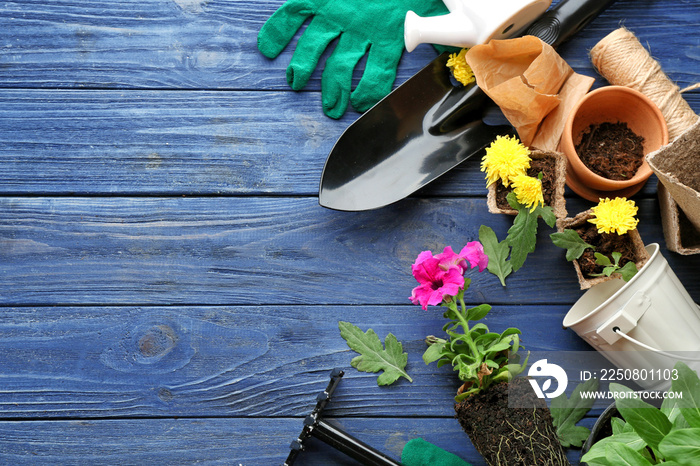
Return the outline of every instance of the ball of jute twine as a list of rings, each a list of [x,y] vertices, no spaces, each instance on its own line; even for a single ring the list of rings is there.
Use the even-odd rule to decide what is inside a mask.
[[[639,91],[645,95],[659,107],[667,123],[669,134],[669,140],[673,140],[691,126],[698,120],[698,116],[683,98],[681,93],[700,87],[700,83],[688,87],[682,90],[666,76],[660,65],[647,51],[632,32],[623,27],[616,30],[605,37],[594,46],[590,52],[591,61],[600,74],[607,79],[610,84],[626,86]]]

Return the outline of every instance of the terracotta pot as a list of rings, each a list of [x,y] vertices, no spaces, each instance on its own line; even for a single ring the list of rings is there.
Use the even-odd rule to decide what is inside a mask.
[[[668,143],[668,132],[664,117],[658,108],[648,97],[633,89],[623,86],[605,86],[590,92],[579,101],[568,116],[562,136],[561,149],[568,159],[567,174],[567,184],[574,192],[587,199],[596,202],[602,197],[630,197],[641,189],[653,172],[645,159],[633,178],[626,180],[611,180],[598,175],[585,166],[576,152],[575,147],[581,140],[582,135],[590,126],[605,123],[626,123],[630,130],[644,139],[643,150],[645,155],[658,149]]]

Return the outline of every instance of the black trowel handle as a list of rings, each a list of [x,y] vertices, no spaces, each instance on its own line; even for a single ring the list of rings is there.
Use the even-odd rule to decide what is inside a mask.
[[[533,35],[556,48],[556,47],[564,42],[579,31],[616,0],[562,0],[561,2],[550,9],[529,26],[524,35]]]

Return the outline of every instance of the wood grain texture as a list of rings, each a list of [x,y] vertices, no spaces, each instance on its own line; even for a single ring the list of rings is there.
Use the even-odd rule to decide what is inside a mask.
[[[0,58],[4,71],[0,76],[0,87],[96,88],[261,89],[289,90],[285,80],[285,69],[292,55],[299,33],[277,59],[265,59],[257,50],[257,33],[264,22],[282,4],[282,0],[263,0],[252,4],[238,0],[149,0],[137,3],[121,0],[96,0],[78,3],[66,0],[47,2],[26,0],[4,4],[0,17]],[[689,60],[697,62],[700,58],[697,43],[691,34],[679,33],[697,28],[700,6],[696,1],[618,0],[561,49],[561,53],[577,70],[592,69],[584,51],[589,49],[605,35],[622,24],[634,31],[643,43],[648,43],[667,71],[682,87],[700,81],[700,68],[687,65]],[[424,45],[410,54],[405,54],[400,67],[398,82],[402,82],[436,55],[430,46]],[[307,86],[309,90],[320,90],[321,71],[317,69]]]
[[[306,415],[315,403],[315,396],[326,388],[331,370],[337,366],[347,373],[326,412],[335,416],[404,417],[453,417],[453,398],[459,383],[451,368],[422,363],[426,335],[441,335],[445,321],[438,308],[425,312],[416,306],[248,306],[238,307],[188,306],[166,307],[37,307],[5,308],[0,326],[0,355],[2,362],[0,397],[0,419],[32,419],[162,417],[277,417]],[[519,328],[528,351],[543,352],[566,351],[594,351],[571,331],[560,329],[567,306],[526,306],[496,305],[484,322],[499,333],[512,326]],[[401,380],[390,387],[377,387],[377,375],[359,372],[349,366],[355,354],[340,336],[338,320],[354,323],[364,331],[373,328],[382,341],[389,332],[395,335],[408,355],[407,369],[414,381]]]
[[[64,1],[53,2],[25,1],[6,4],[0,17],[1,44],[0,59],[6,71],[0,79],[1,87],[83,88],[226,89],[273,89],[290,91],[285,78],[285,72],[300,32],[278,59],[269,60],[257,50],[257,34],[264,21],[284,2],[277,0],[265,0],[253,3],[234,0],[146,0],[137,4],[122,0],[97,0],[79,3]],[[428,61],[437,55],[427,44],[414,52],[415,60],[404,61],[399,70],[399,79],[403,80],[414,74]],[[307,88],[319,91],[321,73],[318,69]]]
[[[480,466],[484,464],[453,417],[452,397],[458,383],[449,367],[426,366],[421,359],[426,334],[439,334],[444,321],[438,308],[425,312],[407,301],[414,283],[409,267],[421,250],[460,246],[476,237],[480,224],[491,225],[503,238],[512,219],[486,212],[484,180],[473,159],[405,201],[381,210],[349,214],[322,209],[315,200],[323,164],[336,139],[359,115],[351,110],[338,122],[321,113],[321,67],[315,71],[303,92],[293,92],[284,75],[301,31],[277,59],[265,59],[256,48],[257,31],[283,0],[143,0],[40,1],[21,0],[0,5],[0,369],[0,464],[281,464],[333,366],[348,370],[326,412],[333,421],[364,441],[397,458],[407,440],[420,436]],[[528,351],[593,351],[577,335],[560,327],[564,315],[580,294],[573,269],[547,238],[548,230],[542,225],[537,250],[504,289],[491,274],[475,275],[467,299],[495,305],[485,322],[494,330],[519,327]],[[632,29],[681,88],[700,81],[700,50],[695,33],[700,25],[700,3],[694,1],[620,0],[558,51],[576,71],[597,77],[596,86],[605,84],[592,68],[586,51],[620,24]],[[354,354],[343,341],[336,325],[341,319],[375,330],[382,338],[391,331],[403,342],[414,381],[378,388],[375,376],[348,368]],[[696,302],[700,299],[699,256],[678,256],[664,249],[653,179],[638,196],[643,240],[662,244],[663,253]],[[297,465],[357,464],[319,442],[310,443]],[[396,85],[406,80],[437,54],[427,44],[401,58]],[[590,206],[569,192],[568,207],[571,215]],[[693,109],[700,112],[698,91],[685,95]],[[578,451],[568,452],[575,465]]]
[[[5,103],[0,111],[0,155],[3,165],[1,191],[6,193],[88,194],[93,195],[130,194],[167,195],[190,194],[198,195],[235,194],[317,195],[320,176],[327,155],[342,131],[341,123],[319,115],[320,102],[313,93],[295,94],[276,92],[50,91],[0,90],[0,99]],[[300,105],[299,97],[303,98],[305,105]]]
[[[0,422],[0,463],[20,465],[41,463],[59,465],[88,463],[96,465],[119,464],[201,464],[243,466],[266,466],[283,464],[288,452],[288,445],[301,431],[302,423],[301,419],[157,419],[153,420],[31,422]],[[399,460],[405,444],[411,439],[420,437],[468,461],[474,466],[485,466],[485,462],[475,450],[455,419],[422,419],[400,418],[389,424],[366,418],[351,418],[341,419],[328,418],[329,422],[390,457]],[[358,463],[312,437],[295,464],[301,466],[352,466]],[[568,457],[577,465],[579,452],[571,449]],[[260,444],[270,448],[259,449]]]
[[[0,90],[0,159],[2,163],[0,194],[83,195],[255,195],[264,194],[306,196],[317,196],[323,166],[333,146],[354,116],[348,113],[339,123],[320,114],[320,96],[316,93],[293,94],[281,92],[223,92],[139,91]],[[479,171],[480,154],[420,191],[417,196],[485,196],[486,191],[483,173]],[[655,177],[637,197],[655,195]],[[700,96],[690,95],[688,100],[700,111]]]
[[[345,213],[319,208],[315,199],[270,198],[0,198],[0,242],[0,304],[162,304],[185,303],[208,304],[405,304],[414,284],[409,269],[419,252],[428,249],[437,252],[450,245],[456,249],[477,238],[480,225],[490,225],[503,239],[514,217],[487,213],[485,199],[410,199],[378,212]],[[493,303],[552,304],[573,303],[580,294],[572,266],[564,261],[564,251],[552,245],[548,236],[553,230],[541,224],[537,249],[522,268],[509,279],[504,289],[492,274],[484,274],[475,280],[471,291],[477,299]],[[640,204],[640,232],[645,242],[663,242],[656,200],[644,200]],[[696,300],[700,292],[698,281],[690,279],[700,263],[700,256],[679,257],[666,253],[672,266]],[[532,293],[532,278],[547,283],[546,293]]]

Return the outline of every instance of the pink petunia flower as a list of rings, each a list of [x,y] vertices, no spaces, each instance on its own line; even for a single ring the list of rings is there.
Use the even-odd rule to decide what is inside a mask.
[[[468,242],[458,256],[463,257],[468,261],[472,268],[478,267],[480,273],[484,271],[488,265],[488,257],[485,253],[482,244],[478,241]]]
[[[464,285],[464,280],[462,268],[455,265],[445,268],[441,267],[441,261],[429,251],[424,251],[418,257],[412,267],[412,271],[414,276],[419,283],[419,286],[415,287],[409,299],[415,304],[420,304],[425,311],[428,305],[437,305],[441,303],[445,296],[455,296]]]
[[[430,251],[424,251],[420,253],[412,267],[413,274],[420,285],[414,288],[410,300],[415,304],[420,304],[425,311],[428,305],[436,305],[441,303],[445,296],[456,296],[464,286],[464,274],[468,268],[479,268],[480,273],[488,266],[488,259],[480,242],[475,241],[467,244],[457,255],[450,246],[445,247],[442,253],[435,255]]]
[[[488,266],[488,257],[484,252],[482,244],[478,241],[474,241],[468,243],[458,254],[454,252],[450,246],[445,247],[442,253],[435,256],[440,262],[440,267],[446,270],[452,266],[456,266],[460,267],[463,273],[470,268],[479,268],[480,273]]]

